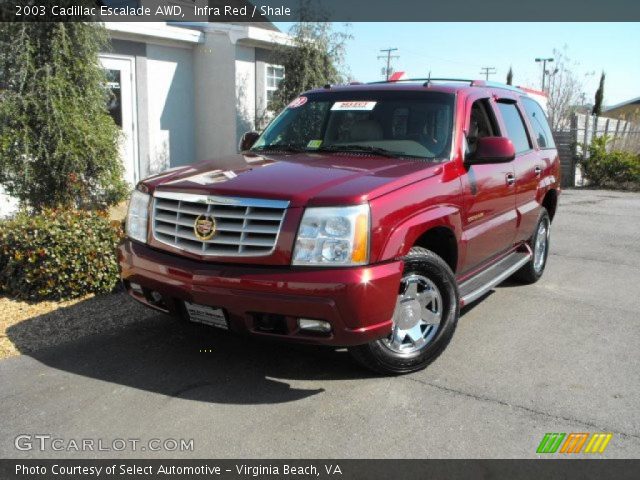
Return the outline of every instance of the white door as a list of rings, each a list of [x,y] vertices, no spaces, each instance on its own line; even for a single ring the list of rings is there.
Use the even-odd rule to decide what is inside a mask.
[[[115,55],[100,55],[100,61],[107,74],[108,82],[107,86],[111,93],[108,105],[109,113],[123,132],[120,150],[125,172],[125,180],[132,186],[136,184],[139,179],[138,160],[137,129],[135,83],[134,75],[135,69],[135,59],[131,57]]]

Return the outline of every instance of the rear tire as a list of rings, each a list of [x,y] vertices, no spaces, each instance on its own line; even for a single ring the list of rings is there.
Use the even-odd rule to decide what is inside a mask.
[[[446,347],[453,336],[459,316],[459,298],[455,276],[445,261],[434,253],[424,248],[414,247],[404,259],[405,265],[402,279],[399,289],[398,300],[394,314],[392,331],[389,337],[350,348],[350,353],[363,366],[376,372],[388,375],[405,374],[423,369],[436,359]]]
[[[513,278],[524,284],[532,284],[538,281],[543,274],[546,266],[549,249],[550,231],[550,218],[546,208],[542,207],[535,229],[528,243],[533,253],[532,259],[513,275]]]

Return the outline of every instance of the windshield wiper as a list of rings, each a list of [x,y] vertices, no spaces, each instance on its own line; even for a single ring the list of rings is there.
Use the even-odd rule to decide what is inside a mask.
[[[278,151],[299,153],[306,151],[302,147],[291,144],[272,144],[266,145],[256,147],[249,150],[255,152],[270,151]]]
[[[344,145],[330,145],[324,146],[313,150],[316,151],[345,152],[360,152],[375,153],[384,156],[390,157],[394,157],[402,154],[402,152],[395,152],[379,147],[375,147],[366,145],[350,144]]]
[[[427,158],[420,155],[413,155],[403,152],[398,152],[379,147],[373,147],[370,145],[346,144],[348,145],[328,145],[310,150],[316,152],[358,152],[375,153],[383,156],[392,158],[403,157],[420,158],[424,159]]]

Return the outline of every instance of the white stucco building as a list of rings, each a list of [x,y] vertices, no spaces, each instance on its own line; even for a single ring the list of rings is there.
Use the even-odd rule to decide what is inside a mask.
[[[120,22],[106,24],[112,40],[112,51],[100,54],[100,59],[109,76],[113,93],[112,114],[123,130],[125,140],[122,149],[127,181],[132,184],[148,175],[172,167],[236,152],[240,136],[246,131],[254,129],[264,116],[268,97],[283,74],[282,67],[274,64],[272,52],[276,45],[288,43],[288,37],[269,23],[243,24],[215,23],[129,23]]]
[[[132,187],[142,178],[169,168],[236,152],[239,140],[243,133],[257,128],[266,111],[267,99],[283,75],[283,68],[274,63],[273,47],[289,42],[289,37],[269,23],[232,24],[228,23],[186,23],[174,24],[142,22],[105,24],[111,38],[111,51],[100,53],[100,62],[107,72],[111,92],[110,113],[123,132],[121,155],[125,169],[125,178]],[[0,218],[10,215],[18,208],[16,200],[6,195],[0,186]]]

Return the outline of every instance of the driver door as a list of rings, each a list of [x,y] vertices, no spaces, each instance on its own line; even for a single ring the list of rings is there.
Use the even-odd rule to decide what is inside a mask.
[[[462,273],[472,270],[488,260],[510,248],[514,242],[517,226],[515,186],[515,174],[513,162],[501,163],[466,165],[466,174],[462,178],[464,209],[462,221],[463,231],[462,237],[466,250]],[[465,132],[466,138],[465,159],[474,154],[477,138],[493,136],[502,136],[496,118],[493,99],[486,97],[472,97],[467,101]]]

